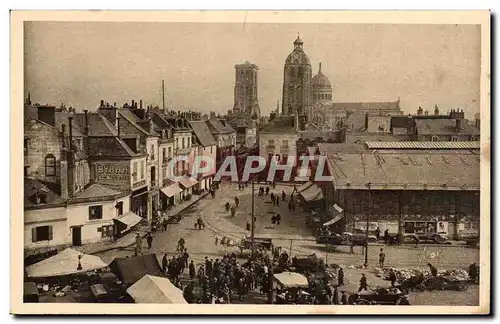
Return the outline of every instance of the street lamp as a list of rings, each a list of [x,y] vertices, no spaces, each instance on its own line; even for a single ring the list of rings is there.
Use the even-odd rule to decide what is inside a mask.
[[[366,215],[366,227],[364,253],[365,251],[365,260],[364,262],[365,268],[368,264],[368,248],[369,228],[369,219],[371,200],[371,183],[369,182],[367,183],[368,191],[368,207],[369,211]]]

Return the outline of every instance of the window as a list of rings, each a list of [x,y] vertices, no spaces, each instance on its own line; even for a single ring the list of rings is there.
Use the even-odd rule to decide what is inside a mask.
[[[102,238],[111,237],[113,236],[113,226],[111,225],[106,225],[108,226],[104,226],[97,228],[98,233],[99,232],[101,232],[102,236]]]
[[[182,138],[182,149],[186,148],[185,147],[185,138]]]
[[[274,140],[268,140],[268,145],[274,145]]]
[[[172,156],[172,148],[170,147],[168,147],[168,158],[169,160]]]
[[[451,139],[451,141],[458,141],[458,138],[456,136],[452,136]]]
[[[432,136],[432,139],[430,139],[434,142],[437,142],[438,141],[438,137],[436,136]]]
[[[119,216],[123,215],[123,201],[121,201],[117,203],[115,207],[117,210],[118,217]]]
[[[56,176],[56,160],[54,155],[50,154],[45,157],[45,175],[48,176]]]
[[[137,180],[138,174],[138,162],[133,162],[133,170],[132,177],[134,182],[138,181]]]
[[[95,206],[89,206],[89,220],[97,220],[102,219],[102,205],[99,205]]]
[[[288,146],[288,140],[282,140],[282,146]]]
[[[145,178],[144,173],[145,165],[144,161],[141,161],[140,172],[140,179],[144,179]]]
[[[154,149],[155,149],[154,145],[151,145],[150,152],[151,160],[154,160],[155,158]]]
[[[53,239],[53,230],[52,226],[40,226],[38,227],[32,228],[32,242],[49,241]]]
[[[162,157],[163,161],[165,161],[167,157],[166,154],[166,148],[163,148],[162,153]]]
[[[176,144],[175,148],[178,149],[179,147],[179,140],[180,139],[176,138]]]

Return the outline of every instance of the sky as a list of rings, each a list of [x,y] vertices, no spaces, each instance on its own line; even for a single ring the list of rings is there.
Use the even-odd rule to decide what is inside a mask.
[[[436,103],[442,112],[452,109],[463,109],[469,118],[479,112],[480,54],[480,25],[295,24],[203,23],[83,22],[26,22],[25,27],[25,93],[31,92],[32,101],[44,104],[65,105],[83,109],[96,110],[101,99],[121,106],[126,102],[143,100],[144,104],[162,105],[161,83],[164,78],[166,104],[176,110],[214,111],[223,113],[233,108],[234,98],[235,65],[249,61],[259,66],[259,102],[262,114],[267,115],[276,108],[277,99],[281,102],[284,63],[299,32],[304,44],[304,50],[311,60],[314,76],[321,61],[322,70],[333,86],[333,102],[396,101],[399,97],[401,106],[405,113],[415,113],[419,105],[432,114]]]

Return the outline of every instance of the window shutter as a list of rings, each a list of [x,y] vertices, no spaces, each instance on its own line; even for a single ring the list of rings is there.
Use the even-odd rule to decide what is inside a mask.
[[[36,228],[32,228],[32,242],[37,242],[37,228],[35,227]]]
[[[48,226],[48,239],[50,242],[53,238],[53,228],[52,226]]]

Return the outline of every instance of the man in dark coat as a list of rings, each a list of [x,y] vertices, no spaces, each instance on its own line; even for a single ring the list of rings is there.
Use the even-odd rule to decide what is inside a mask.
[[[193,260],[191,260],[191,262],[189,264],[189,273],[190,279],[194,279],[194,278],[196,275],[196,270],[195,265]]]
[[[282,192],[282,201],[286,201],[286,195],[284,189]]]
[[[367,279],[364,273],[363,273],[360,280],[360,286],[358,290],[358,292],[362,292],[360,291],[365,290],[367,291],[368,290],[367,287]]]
[[[430,263],[428,263],[428,265],[430,269],[431,274],[434,278],[435,277],[438,275],[438,269]]]
[[[338,271],[338,286],[342,286],[344,283],[344,273],[342,267],[340,267]]]
[[[148,245],[148,249],[151,249],[153,240],[153,237],[151,232],[149,232],[146,239]]]

